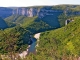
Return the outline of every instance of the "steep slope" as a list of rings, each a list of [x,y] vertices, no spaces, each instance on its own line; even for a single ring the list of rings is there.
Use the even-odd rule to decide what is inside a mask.
[[[5,21],[0,17],[0,29],[4,29],[8,27]]]
[[[44,60],[48,59],[53,60],[53,59],[56,60],[64,60],[62,59],[67,60],[65,59],[69,60],[73,60],[77,59],[80,55],[80,46],[79,48],[80,44],[80,41],[79,43],[80,39],[80,16],[78,17],[72,18],[76,21],[72,22],[71,22],[66,26],[58,29],[45,32],[42,33],[40,38],[39,47],[37,48],[38,50],[35,60],[36,58],[38,60],[38,59],[40,56],[40,59],[39,60],[41,59],[43,59],[44,56]]]
[[[51,28],[50,25],[49,25],[43,21],[39,20],[37,20],[37,17],[30,17],[32,18],[26,17],[20,21],[21,20],[19,18],[23,16],[19,16],[17,19],[17,20],[16,19],[14,23],[16,23],[16,26],[14,27],[8,28],[4,30],[0,30],[0,47],[1,45],[0,52],[1,54],[4,53],[14,52],[12,51],[17,52],[18,52],[18,53],[24,50],[26,50],[26,49],[29,43],[29,46],[32,42],[30,40],[30,36],[35,34],[35,33],[47,30]],[[19,22],[16,21],[18,21],[19,19]],[[2,45],[5,44],[4,46]]]
[[[6,18],[5,17],[5,21],[14,22],[18,23],[22,21],[23,21],[23,19],[27,16],[16,15],[12,15],[10,16]]]
[[[14,26],[22,24],[25,19],[28,20],[25,18],[29,18],[25,16],[16,15],[12,15],[6,18],[5,19],[5,20],[9,27],[14,27]],[[31,17],[31,19],[32,19],[32,18]]]

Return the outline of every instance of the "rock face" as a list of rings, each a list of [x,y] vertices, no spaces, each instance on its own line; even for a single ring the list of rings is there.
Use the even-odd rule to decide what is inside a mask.
[[[65,21],[65,25],[67,25],[69,23],[75,21],[71,19],[69,19]]]
[[[64,12],[61,10],[55,10],[43,8],[42,9],[34,8],[18,8],[15,10],[13,10],[13,16],[15,14],[19,15],[23,15],[28,17],[39,16],[37,17],[42,18],[47,15],[54,15],[54,13]]]
[[[4,20],[1,18],[0,19],[0,29],[4,29],[8,27]]]
[[[62,10],[58,10],[48,9],[43,8],[42,10],[41,8],[38,14],[38,17],[41,18],[42,18],[49,15],[55,15],[55,13],[62,13],[63,11]]]
[[[35,8],[18,8],[15,10],[13,10],[13,14],[22,15],[29,17],[32,17],[37,15],[37,9]]]
[[[58,7],[57,6],[55,7],[55,6],[45,6],[41,8],[40,7],[14,7],[14,8],[9,8],[7,7],[6,9],[5,7],[0,7],[0,17],[5,18],[12,15],[23,15],[23,16],[27,16],[28,17],[38,16],[39,18],[42,18],[45,17],[46,15],[55,15],[55,13],[64,13],[67,16],[68,15],[69,16],[69,15],[80,15],[80,11],[78,10],[78,11],[73,12],[69,9],[73,7],[69,7],[64,9],[61,9],[60,7]],[[57,9],[57,8],[60,8],[60,9]],[[53,9],[53,8],[55,8]],[[57,7],[57,8],[56,7]],[[15,9],[14,9],[15,8]]]

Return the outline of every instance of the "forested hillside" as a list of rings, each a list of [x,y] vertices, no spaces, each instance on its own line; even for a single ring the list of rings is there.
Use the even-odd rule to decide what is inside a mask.
[[[43,32],[40,37],[39,47],[37,48],[38,50],[37,54],[35,59],[38,60],[44,59],[45,60],[54,60],[52,59],[57,60],[63,60],[61,59],[67,60],[65,59],[70,60],[76,60],[80,55],[80,46],[79,48],[80,44],[80,41],[79,43],[80,39],[80,16],[72,18],[76,21],[74,21],[69,23],[67,26],[54,30]]]

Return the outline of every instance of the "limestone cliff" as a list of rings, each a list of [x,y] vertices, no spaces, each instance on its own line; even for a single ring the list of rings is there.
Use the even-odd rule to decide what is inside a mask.
[[[13,14],[22,15],[29,17],[32,17],[37,15],[37,13],[38,13],[36,8],[18,8],[15,10],[13,10]]]
[[[55,15],[55,13],[64,13],[64,14],[69,16],[69,15],[80,15],[80,11],[79,10],[78,11],[77,10],[75,10],[76,8],[74,9],[73,7],[68,7],[66,6],[66,8],[62,9],[62,8],[58,7],[57,8],[52,6],[46,6],[46,7],[45,6],[41,8],[38,7],[21,7],[14,10],[13,10],[13,14],[23,15],[28,17],[38,16],[39,18],[42,18],[45,17],[46,15]],[[53,9],[54,8],[54,9]],[[73,10],[72,9],[73,9]],[[74,11],[75,10],[75,11]]]
[[[54,15],[54,13],[60,13],[64,11],[60,10],[56,10],[50,9],[40,8],[42,9],[34,8],[18,8],[14,10],[13,9],[13,14],[22,15],[29,17],[37,16],[41,18],[47,15]]]
[[[5,7],[0,7],[0,17],[4,18],[8,17],[12,15],[21,15],[29,17],[38,16],[40,18],[42,18],[46,16],[47,15],[55,15],[55,13],[64,13],[64,14],[69,16],[70,15],[80,15],[80,9],[79,8],[80,6],[75,5],[75,6],[64,5],[60,5],[58,6],[45,6],[39,7],[41,6],[33,7],[12,7],[14,8],[10,7],[12,8],[8,7],[7,8]]]

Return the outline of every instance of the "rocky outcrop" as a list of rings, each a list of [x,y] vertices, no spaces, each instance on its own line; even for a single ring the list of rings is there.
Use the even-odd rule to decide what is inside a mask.
[[[38,13],[36,8],[18,8],[15,10],[13,10],[13,14],[22,15],[29,17],[32,17],[37,15],[37,13]]]
[[[65,21],[65,25],[67,25],[69,23],[75,21],[71,19],[69,19]]]

